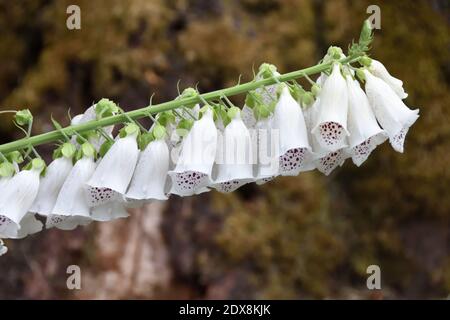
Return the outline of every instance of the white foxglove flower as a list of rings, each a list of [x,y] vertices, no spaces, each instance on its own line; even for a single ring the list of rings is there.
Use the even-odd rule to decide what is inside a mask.
[[[120,201],[115,201],[102,204],[95,207],[91,208],[91,219],[97,221],[110,221],[115,219],[124,218],[128,217],[129,215],[125,207],[125,201],[119,200]]]
[[[343,148],[331,152],[323,148],[321,144],[317,141],[317,137],[312,134],[309,136],[313,152],[314,160],[314,167],[324,174],[328,175],[336,168],[342,165],[347,157],[345,153]],[[304,110],[305,121],[309,132],[316,121],[318,111],[318,106],[320,103],[320,99],[316,99],[316,100],[311,106]]]
[[[167,199],[164,189],[166,182],[170,162],[169,155],[169,149],[166,142],[162,136],[161,139],[156,139],[150,142],[144,150],[140,152],[139,159],[132,179],[126,195],[127,198],[139,200],[151,200],[149,199],[163,200]]]
[[[0,238],[0,256],[1,256],[7,253],[8,249],[4,244],[4,243]]]
[[[22,239],[29,235],[37,233],[41,231],[42,231],[43,225],[40,221],[36,219],[35,215],[31,213],[27,213],[22,219],[20,223],[20,228],[15,235],[11,236],[10,238],[18,239]]]
[[[230,192],[234,191],[238,188],[247,183],[253,181],[253,156],[252,141],[250,133],[240,117],[240,110],[234,106],[228,113],[232,121],[227,125],[221,138],[218,142],[215,171],[218,172],[212,187],[221,192]]]
[[[354,164],[360,166],[368,157],[373,150],[387,139],[387,135],[384,130],[382,130],[378,124],[371,108],[367,97],[365,93],[361,88],[358,81],[353,79],[349,74],[346,78],[348,90],[349,105],[348,116],[348,128],[350,135],[348,138],[349,146],[347,151],[352,158]]]
[[[390,143],[395,150],[402,153],[405,138],[410,126],[412,126],[418,118],[419,109],[413,110],[409,109],[391,88],[389,85],[379,78],[374,76],[368,71],[364,69],[364,73],[366,82],[365,88],[368,99],[378,121],[383,129],[388,133]]]
[[[191,129],[184,139],[182,143],[181,151],[176,165],[174,170],[169,172],[172,181],[172,185],[170,193],[185,196],[196,194],[208,191],[207,187],[211,181],[211,175],[215,157],[217,145],[217,130],[213,118],[213,114],[211,109],[208,105],[200,120],[195,121]]]
[[[268,117],[259,119],[255,127],[257,136],[257,154],[256,177],[255,179],[257,184],[263,184],[272,180],[279,175],[279,156],[280,152],[279,139],[279,130],[272,130],[273,117]]]
[[[291,95],[287,86],[282,89],[280,97],[275,107],[273,119],[273,128],[279,132],[279,166],[280,174],[286,176],[295,176],[304,168],[311,156],[311,148],[308,140],[308,136],[304,117],[300,106]]]
[[[90,214],[90,207],[85,195],[85,185],[92,175],[96,167],[96,164],[93,157],[95,152],[93,148],[90,144],[86,143],[82,145],[83,157],[76,162],[63,184],[59,193],[51,215],[47,216],[46,228],[55,227],[65,230],[72,230],[79,224],[85,225],[91,221]]]
[[[329,152],[338,150],[346,146],[346,137],[348,136],[347,125],[347,121],[348,99],[346,82],[341,73],[339,64],[334,64],[332,74],[325,80],[319,96],[320,103],[318,107],[318,112],[312,132],[323,149],[328,150]]]
[[[370,72],[377,77],[381,79],[389,85],[393,91],[397,94],[400,99],[405,99],[408,95],[405,91],[403,87],[403,82],[395,77],[391,76],[385,67],[382,63],[376,60],[372,59],[369,68]]]
[[[22,219],[27,213],[31,206],[38,192],[40,179],[40,174],[46,164],[40,159],[33,159],[31,170],[23,170],[12,177],[4,186],[1,191],[0,198],[0,237],[14,237],[17,235],[20,228],[20,223]]]
[[[134,124],[130,124],[122,131],[127,135],[116,140],[104,157],[100,160],[94,173],[87,183],[86,192],[90,208],[96,206],[121,198],[119,196],[125,194],[134,172],[139,155],[139,151],[136,139],[138,134],[139,128]]]
[[[41,180],[38,194],[32,206],[29,211],[35,213],[46,216],[52,213],[60,190],[73,167],[72,158],[64,157],[64,156],[53,160],[47,168],[45,176]]]

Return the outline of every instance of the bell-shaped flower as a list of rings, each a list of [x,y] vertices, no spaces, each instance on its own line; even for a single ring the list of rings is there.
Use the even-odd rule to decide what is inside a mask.
[[[372,59],[369,68],[370,72],[377,77],[381,79],[390,86],[393,91],[397,94],[400,99],[405,99],[408,95],[405,91],[403,87],[403,82],[400,80],[396,78],[391,75],[390,74],[382,63],[376,60]]]
[[[30,164],[30,170],[23,170],[12,177],[3,187],[0,194],[0,237],[14,237],[17,235],[20,228],[20,223],[29,210],[35,199],[39,189],[40,175],[45,166],[43,159],[34,159]]]
[[[87,183],[86,192],[90,208],[96,206],[121,198],[119,196],[125,194],[134,172],[138,160],[139,152],[137,141],[137,136],[140,129],[134,124],[128,124],[120,133],[121,137],[116,140],[104,157],[100,160],[94,173]]]
[[[45,175],[41,180],[38,194],[30,210],[30,212],[46,216],[52,214],[60,190],[73,167],[72,158],[77,149],[70,143],[66,143],[60,148],[61,152],[60,157],[59,157],[50,163],[46,170]]]
[[[364,74],[366,82],[365,89],[370,104],[380,125],[388,133],[390,143],[397,152],[403,152],[404,141],[410,126],[412,126],[418,118],[419,109],[413,110],[408,108],[387,83],[371,74],[368,70],[364,70]]]
[[[129,216],[129,215],[125,207],[125,200],[121,199],[121,200],[114,201],[102,204],[91,208],[91,219],[95,221],[109,221],[121,218],[125,218]]]
[[[241,111],[237,107],[233,107],[228,111],[228,115],[231,120],[218,140],[218,144],[216,158],[216,164],[214,170],[216,176],[212,187],[221,192],[231,192],[243,185],[254,180],[253,173],[253,146],[251,136],[249,131],[243,122],[240,115]]]
[[[273,118],[273,129],[278,130],[279,134],[279,164],[280,174],[286,176],[297,176],[300,171],[308,162],[311,156],[311,148],[308,140],[308,136],[304,117],[300,106],[291,95],[287,86],[284,86],[278,101],[275,107]]]
[[[80,150],[82,157],[75,164],[61,187],[51,214],[47,216],[46,228],[55,227],[66,230],[71,230],[80,224],[84,225],[91,221],[89,204],[85,195],[85,185],[94,172],[96,165],[94,160],[95,148],[87,142],[82,145]]]
[[[343,148],[331,152],[323,148],[321,144],[317,141],[317,137],[311,133],[309,136],[312,149],[313,153],[314,165],[318,170],[328,176],[334,169],[343,164],[346,158],[346,155]],[[311,129],[316,121],[318,111],[318,106],[320,103],[319,97],[311,106],[307,107],[304,111],[304,115],[307,128],[310,133]]]
[[[27,213],[22,219],[20,223],[20,228],[18,229],[16,234],[10,236],[10,238],[17,239],[22,239],[29,235],[37,233],[41,231],[42,231],[43,225],[40,221],[36,219],[35,215],[31,213]]]
[[[348,135],[347,124],[348,99],[346,82],[341,73],[339,64],[334,64],[332,73],[325,81],[321,90],[319,97],[318,113],[316,119],[312,132],[323,149],[330,152],[338,150],[346,146],[346,138]]]
[[[148,200],[152,199],[161,200],[166,200],[167,197],[164,191],[168,174],[170,161],[169,149],[165,140],[166,134],[166,130],[162,125],[158,124],[153,128],[152,133],[155,139],[147,145],[144,150],[140,152],[139,159],[134,174],[127,192],[126,197],[130,199],[143,200]]]
[[[217,148],[217,131],[213,117],[213,113],[210,106],[205,106],[203,109],[203,114],[200,120],[195,121],[191,129],[182,142],[181,150],[174,170],[169,171],[172,183],[172,185],[170,193],[182,196],[187,196],[208,191],[207,187],[211,182],[211,175]]]
[[[387,139],[387,135],[384,130],[382,130],[378,124],[371,108],[367,97],[365,93],[361,88],[359,82],[348,75],[346,78],[348,90],[349,105],[348,116],[348,128],[350,135],[348,138],[349,146],[347,151],[352,158],[354,164],[360,166],[368,157],[373,150]]]
[[[273,179],[279,175],[280,159],[279,130],[273,130],[273,119],[265,105],[259,105],[255,107],[258,120],[255,127],[256,131],[257,157],[257,163],[255,167],[256,171],[256,175],[255,179],[257,184],[263,184]]]

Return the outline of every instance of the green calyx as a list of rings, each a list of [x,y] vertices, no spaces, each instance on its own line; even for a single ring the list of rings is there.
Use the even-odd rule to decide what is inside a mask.
[[[152,132],[147,132],[142,134],[138,137],[138,141],[139,149],[141,150],[145,150],[149,143],[155,140],[155,138]]]
[[[159,113],[157,117],[157,120],[161,125],[166,126],[172,123],[175,123],[176,118],[172,111],[166,111]]]
[[[120,138],[124,138],[128,136],[138,135],[140,130],[138,125],[137,125],[133,123],[130,123],[120,130],[120,135],[119,133]]]
[[[366,79],[364,72],[364,70],[360,68],[361,69],[357,69],[356,74],[356,75],[360,81],[364,82]]]
[[[15,169],[12,163],[8,162],[4,162],[0,164],[0,177],[6,178],[9,177],[13,176],[14,172],[15,174]]]
[[[66,142],[58,147],[53,153],[53,159],[55,159],[63,157],[70,159],[72,159],[76,153],[77,152],[76,148],[72,143],[68,142]]]
[[[95,112],[98,120],[99,119],[103,119],[101,118],[112,116],[119,112],[119,109],[116,103],[106,98],[102,98],[99,102],[96,103],[95,108]]]
[[[314,97],[316,97],[320,94],[321,88],[319,85],[315,84],[311,87],[311,93],[312,93]]]
[[[235,107],[231,107],[227,112],[227,116],[231,119],[234,119],[240,116],[241,110],[239,108]]]
[[[6,155],[6,158],[10,161],[8,162],[20,164],[21,163],[24,161],[22,154],[18,151],[14,151]]]
[[[31,169],[38,171],[39,173],[43,171],[45,169],[46,165],[44,161],[40,158],[36,158],[31,161]]]
[[[314,94],[311,92],[305,92],[301,99],[302,104],[306,106],[312,105],[314,102]]]
[[[114,141],[108,140],[106,140],[100,147],[98,152],[100,157],[104,157],[109,150],[112,146],[114,143]]]
[[[156,123],[152,131],[153,136],[156,140],[160,140],[164,138],[166,138],[165,137],[167,133],[165,127],[158,123]]]
[[[265,119],[269,117],[271,113],[271,107],[267,105],[263,104],[259,104],[252,110],[254,111],[254,115],[256,119]]]
[[[176,132],[180,137],[182,137],[186,136],[191,129],[194,123],[194,121],[189,119],[182,119],[179,123],[177,127]]]
[[[95,148],[93,147],[91,143],[87,142],[86,142],[82,144],[79,150],[79,152],[81,156],[80,158],[83,157],[91,158],[95,158],[96,152]]]
[[[29,109],[24,109],[16,112],[15,117],[14,117],[17,124],[21,126],[27,125],[32,122],[33,118],[33,117]]]

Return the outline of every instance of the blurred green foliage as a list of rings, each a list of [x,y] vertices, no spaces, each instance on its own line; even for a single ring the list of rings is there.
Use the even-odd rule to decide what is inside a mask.
[[[0,99],[2,108],[29,108],[35,115],[36,133],[49,129],[51,113],[64,124],[67,107],[78,113],[102,97],[112,98],[125,109],[146,105],[152,92],[156,92],[155,102],[171,99],[177,95],[176,82],[181,79],[181,88],[198,83],[201,92],[236,84],[241,73],[245,79],[252,79],[252,68],[266,61],[277,65],[282,73],[315,64],[331,44],[346,47],[358,34],[369,4],[378,4],[381,9],[381,30],[376,32],[371,55],[384,63],[392,74],[403,80],[409,96],[406,101],[409,106],[420,109],[421,116],[408,135],[404,154],[395,153],[387,143],[377,149],[362,167],[356,168],[349,161],[328,178],[316,173],[306,173],[294,178],[280,178],[261,187],[248,186],[230,195],[213,193],[189,200],[194,212],[187,219],[176,210],[183,200],[171,199],[166,212],[165,232],[172,256],[181,255],[178,245],[188,240],[193,267],[185,269],[175,257],[176,282],[195,283],[193,291],[210,286],[232,275],[232,287],[225,296],[230,297],[261,298],[372,297],[365,287],[366,268],[373,263],[381,266],[383,278],[383,296],[388,297],[445,297],[450,291],[450,171],[450,129],[449,56],[450,36],[446,1],[245,0],[241,1],[135,0],[57,1],[29,0],[20,2],[0,1]],[[66,9],[70,3],[81,6],[82,30],[71,31],[66,28]],[[1,130],[5,141],[18,137],[6,117],[1,119]],[[181,235],[173,230],[183,230]],[[204,289],[197,296],[204,296]]]

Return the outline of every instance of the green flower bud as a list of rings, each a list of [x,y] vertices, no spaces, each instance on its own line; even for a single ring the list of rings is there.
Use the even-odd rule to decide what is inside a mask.
[[[24,110],[17,111],[15,115],[15,121],[16,121],[18,125],[22,126],[27,125],[33,120],[33,117],[29,109],[22,109]]]
[[[361,65],[365,67],[369,67],[371,65],[372,61],[372,59],[367,56],[363,56],[359,61]]]
[[[327,52],[327,55],[333,59],[335,59],[336,60],[341,58],[343,53],[342,49],[339,47],[334,46],[330,46]]]
[[[132,123],[130,123],[125,126],[125,127],[121,129],[119,134],[120,138],[124,138],[131,135],[138,135],[139,133],[139,128],[136,124]]]
[[[97,120],[102,118],[111,116],[117,113],[119,110],[118,106],[112,101],[106,98],[102,98],[98,103],[97,101],[95,108],[95,112],[97,116]]]

